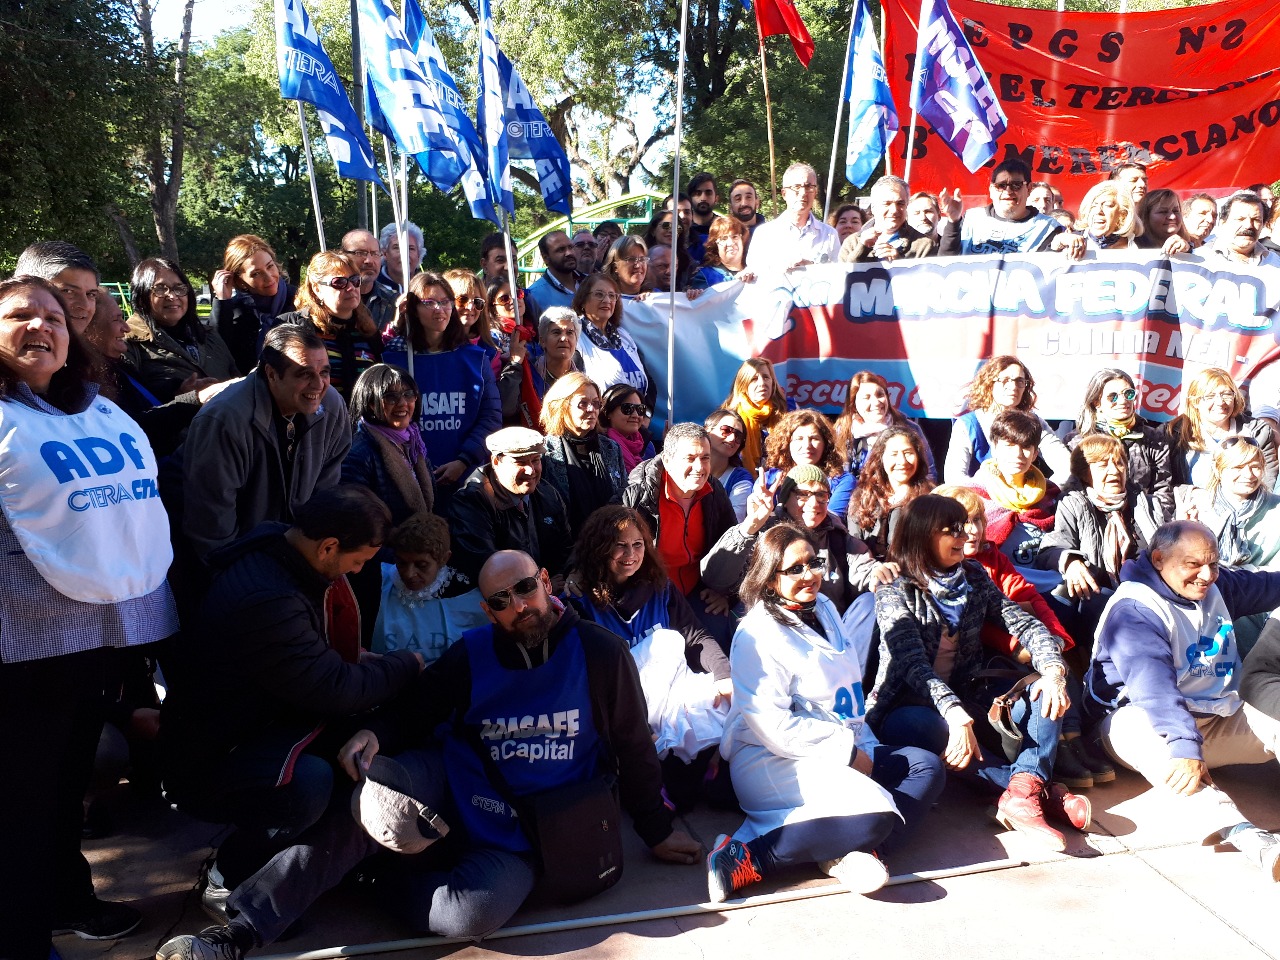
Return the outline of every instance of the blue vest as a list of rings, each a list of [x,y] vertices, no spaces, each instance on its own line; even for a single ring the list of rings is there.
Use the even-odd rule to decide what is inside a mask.
[[[669,627],[667,606],[671,587],[669,582],[660,590],[656,590],[647,602],[628,620],[624,620],[614,606],[600,608],[588,597],[584,597],[583,609],[590,619],[626,640],[629,646],[633,648],[655,629]]]
[[[596,773],[601,741],[593,721],[585,654],[576,628],[565,633],[547,663],[530,669],[506,669],[496,659],[492,624],[466,632],[460,640],[466,645],[471,675],[471,703],[461,722],[488,751],[514,797],[521,797],[570,783],[587,781]],[[528,851],[530,847],[516,814],[489,778],[473,745],[459,738],[453,728],[446,728],[444,747],[450,787],[466,830],[474,844],[516,852]]]
[[[971,449],[978,464],[985,463],[990,456],[989,442],[975,412],[971,411],[958,418],[969,437]]]
[[[454,350],[438,353],[414,352],[413,376],[421,393],[421,409],[419,424],[431,464],[438,466],[458,459],[464,437],[470,434],[480,415],[486,370],[492,379],[490,358],[481,347],[468,344]],[[383,353],[383,362],[403,368],[407,367],[407,353],[402,350],[389,350]]]

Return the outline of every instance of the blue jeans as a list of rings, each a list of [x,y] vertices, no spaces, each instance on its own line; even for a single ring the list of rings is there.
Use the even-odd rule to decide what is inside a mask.
[[[1012,711],[1012,718],[1023,736],[1022,749],[1013,763],[1009,764],[999,748],[983,745],[983,759],[971,761],[959,774],[978,778],[1003,792],[1014,773],[1030,773],[1050,783],[1062,721],[1044,718],[1041,714],[1039,702],[1029,705],[1026,697],[1020,697]],[[923,706],[904,706],[891,711],[880,724],[877,733],[882,743],[919,747],[941,755],[945,750],[949,735],[948,725],[935,708]],[[975,733],[986,723],[985,710],[974,717]],[[970,715],[974,715],[975,707],[969,706]]]

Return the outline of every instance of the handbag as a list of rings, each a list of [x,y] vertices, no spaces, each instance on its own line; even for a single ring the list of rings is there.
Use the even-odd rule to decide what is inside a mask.
[[[601,775],[517,797],[475,732],[457,731],[477,752],[492,784],[517,814],[521,828],[531,844],[539,867],[539,889],[550,899],[562,904],[571,904],[590,898],[612,887],[621,878],[623,867],[621,815],[613,777]]]
[[[987,679],[1016,679],[1013,685],[1005,692],[994,697],[987,712],[988,722],[1000,739],[1002,751],[1009,762],[1014,762],[1022,751],[1023,734],[1012,718],[1013,706],[1021,699],[1029,696],[1029,688],[1041,678],[1039,673],[1018,667],[1014,661],[1002,659],[991,662],[1011,664],[1007,667],[989,668],[978,672],[977,677]],[[1027,709],[1034,709],[1028,699]]]

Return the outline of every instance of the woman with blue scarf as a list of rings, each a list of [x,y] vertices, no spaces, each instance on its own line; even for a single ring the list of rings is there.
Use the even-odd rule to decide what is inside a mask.
[[[1069,704],[1065,668],[1058,642],[1040,621],[1004,596],[977,562],[963,557],[970,533],[966,510],[954,500],[929,494],[912,501],[905,510],[891,545],[891,558],[901,566],[901,576],[875,593],[876,618],[881,634],[878,679],[868,701],[867,719],[882,743],[925,748],[941,755],[949,770],[971,776],[1000,792],[996,820],[1058,851],[1065,849],[1065,838],[1045,818],[1085,831],[1091,817],[1090,802],[1051,780],[1063,715]],[[983,721],[995,697],[1012,688],[1017,677],[988,680],[982,676],[986,658],[979,631],[988,620],[1007,630],[1028,654],[1038,677],[1011,706],[1011,719],[1021,740],[1013,751],[1013,736],[1005,742],[1012,756],[1002,755],[1000,741],[986,736],[994,731]]]

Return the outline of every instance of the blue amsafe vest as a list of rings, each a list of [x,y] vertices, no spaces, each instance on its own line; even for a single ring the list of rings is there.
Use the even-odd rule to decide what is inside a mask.
[[[647,602],[628,620],[624,620],[614,606],[600,608],[588,596],[582,606],[587,617],[625,640],[632,649],[655,629],[669,627],[667,605],[671,588],[669,582],[661,589],[655,591]]]
[[[547,663],[528,669],[506,669],[496,659],[492,624],[463,634],[471,671],[471,705],[461,720],[464,727],[480,739],[516,798],[591,778],[596,771],[601,742],[593,720],[585,654],[576,628],[565,633]],[[450,786],[463,823],[474,843],[513,852],[525,852],[531,848],[510,805],[490,780],[473,745],[462,739],[452,727],[445,729],[444,750]]]
[[[479,417],[486,376],[493,377],[489,357],[481,347],[467,344],[453,350],[434,354],[415,351],[412,373],[421,393],[419,424],[430,462],[437,467],[457,459],[464,438],[472,431]],[[403,350],[385,350],[382,358],[384,363],[407,367],[407,353]]]

